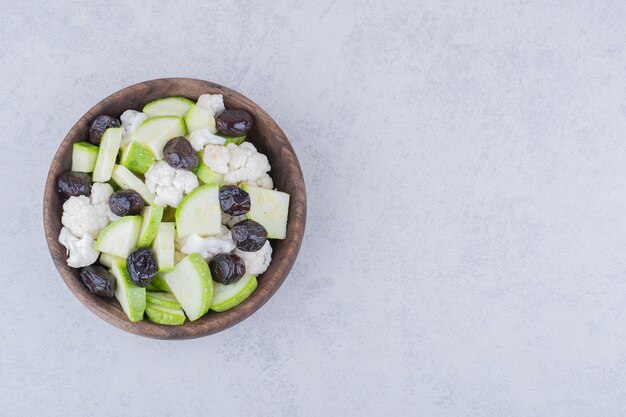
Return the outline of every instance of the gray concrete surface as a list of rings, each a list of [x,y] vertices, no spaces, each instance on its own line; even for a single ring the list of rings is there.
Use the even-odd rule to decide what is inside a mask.
[[[626,4],[622,1],[333,1],[185,2],[0,1],[0,124],[3,131],[0,152],[0,265],[0,415],[5,416],[238,416],[618,416],[626,414],[626,49]],[[187,76],[212,80],[239,90],[261,104],[284,128],[300,158],[308,185],[309,211],[307,235],[294,271],[274,298],[253,317],[223,334],[198,340],[170,343],[143,339],[115,329],[91,314],[74,298],[57,275],[45,246],[41,216],[42,189],[51,158],[62,137],[84,111],[108,94],[134,82],[168,76]]]

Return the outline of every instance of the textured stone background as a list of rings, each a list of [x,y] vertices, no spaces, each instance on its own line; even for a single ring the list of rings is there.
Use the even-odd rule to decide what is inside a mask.
[[[0,416],[68,415],[115,416],[245,415],[250,416],[616,416],[626,414],[626,80],[626,4],[622,1],[322,1],[280,0],[248,2],[128,2],[0,1],[0,123],[2,130],[0,157],[1,266],[0,315]],[[101,98],[129,84],[166,76],[187,76],[212,80],[239,90],[261,104],[284,128],[299,155],[307,182],[309,201],[308,231],[298,261],[285,285],[261,311],[237,327],[213,337],[183,342],[161,342],[136,337],[109,326],[83,307],[59,279],[45,246],[41,217],[42,188],[54,150],[76,119]]]

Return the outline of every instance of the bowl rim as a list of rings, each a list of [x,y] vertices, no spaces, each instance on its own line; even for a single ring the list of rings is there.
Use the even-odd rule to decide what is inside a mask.
[[[303,239],[306,222],[306,190],[301,167],[291,144],[281,128],[265,110],[247,97],[237,91],[216,83],[194,78],[175,77],[154,79],[133,84],[116,91],[94,105],[74,123],[62,140],[50,164],[44,188],[43,209],[44,232],[50,254],[59,274],[72,293],[88,309],[102,319],[115,327],[137,335],[157,339],[189,339],[207,336],[222,331],[239,323],[258,311],[276,292],[287,277],[296,259]],[[185,85],[192,88],[202,88],[206,93],[222,94],[229,100],[237,100],[254,109],[255,119],[262,119],[264,124],[268,124],[280,146],[280,158],[289,161],[295,174],[289,181],[295,183],[295,192],[290,192],[290,207],[287,239],[283,240],[287,246],[287,256],[272,260],[273,274],[268,277],[263,276],[268,282],[261,291],[261,284],[257,289],[246,301],[233,309],[220,313],[211,312],[195,322],[186,321],[182,326],[167,326],[155,324],[145,319],[135,323],[130,322],[126,316],[122,318],[111,310],[112,304],[90,293],[81,281],[74,276],[76,270],[67,266],[65,257],[54,255],[61,249],[64,254],[65,249],[58,241],[58,236],[54,230],[55,215],[60,222],[60,215],[52,206],[52,193],[56,193],[56,178],[55,167],[68,150],[71,151],[75,132],[99,114],[99,109],[111,101],[116,101],[150,88],[168,87],[181,88]]]

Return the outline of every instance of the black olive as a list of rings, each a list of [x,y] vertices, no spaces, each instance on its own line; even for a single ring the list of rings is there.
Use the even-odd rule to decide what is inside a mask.
[[[239,187],[232,185],[225,185],[220,187],[219,194],[220,205],[223,212],[232,216],[239,216],[245,214],[250,210],[251,204],[249,194],[244,190]]]
[[[110,116],[105,115],[101,115],[96,118],[93,122],[89,130],[89,140],[92,144],[100,146],[101,139],[106,129],[111,128],[116,128],[122,126],[119,120]]]
[[[99,265],[92,265],[81,269],[80,276],[83,282],[91,292],[97,295],[108,297],[113,297],[116,286],[116,281],[114,276],[105,268]]]
[[[195,151],[188,140],[181,136],[172,139],[168,141],[164,148],[164,160],[172,167],[178,169],[183,169],[191,171],[195,170],[199,163],[199,159]]]
[[[117,216],[136,215],[141,213],[144,207],[144,202],[141,196],[137,191],[128,189],[115,192],[109,197],[109,206],[112,212]]]
[[[58,192],[67,198],[74,196],[79,196],[81,195],[90,196],[91,192],[91,176],[86,173],[69,171],[60,175],[57,181],[57,186]]]
[[[141,287],[145,287],[149,285],[152,280],[157,274],[157,268],[158,270],[156,259],[154,253],[148,249],[140,248],[142,249],[137,249],[130,253],[127,259],[126,266],[131,278],[135,284]]]
[[[261,249],[267,240],[267,231],[263,226],[254,220],[246,219],[235,224],[230,231],[237,248],[243,251],[250,252],[255,252]]]
[[[251,114],[244,110],[238,109],[229,109],[224,111],[216,116],[216,127],[219,133],[229,137],[238,137],[246,135],[253,128],[253,118]]]
[[[226,285],[236,282],[245,274],[246,270],[244,261],[238,256],[234,254],[222,253],[214,256],[209,262],[209,266],[213,281]]]

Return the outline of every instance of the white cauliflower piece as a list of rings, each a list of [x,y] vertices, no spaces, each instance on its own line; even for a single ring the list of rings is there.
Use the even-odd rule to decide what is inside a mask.
[[[86,234],[90,234],[93,238],[97,238],[101,230],[109,224],[110,220],[107,215],[106,206],[101,204],[95,205],[91,205],[89,197],[83,196],[72,196],[64,203],[63,208],[62,223],[76,238],[82,238]]]
[[[210,144],[205,147],[203,155],[203,160],[205,164],[214,171],[220,174],[226,174],[229,169],[229,162],[230,154],[228,148],[224,146],[216,145],[212,145]]]
[[[247,180],[242,183],[245,184],[255,187],[258,187],[268,189],[272,189],[274,188],[273,181],[269,174],[265,173],[260,177],[254,180]]]
[[[222,221],[221,219],[222,224],[227,226],[230,228],[239,222],[246,219],[245,213],[244,215],[236,216],[232,216],[225,213],[222,213]]]
[[[226,138],[225,138],[212,134],[207,127],[202,129],[199,129],[192,132],[189,137],[189,141],[196,152],[202,150],[207,144],[220,145],[224,145]]]
[[[134,110],[126,110],[120,117],[121,122],[124,133],[122,141],[122,148],[126,147],[126,145],[130,142],[130,138],[132,134],[139,126],[142,122],[148,119],[147,115],[141,112]]]
[[[225,110],[225,108],[223,100],[223,96],[220,94],[202,94],[199,98],[197,102],[197,106],[208,110],[212,111],[214,115],[220,113]]]
[[[123,127],[126,134],[132,134],[142,122],[148,119],[148,116],[144,113],[134,110],[129,109],[122,113],[120,117],[121,122]]]
[[[99,256],[99,252],[94,249],[95,242],[92,236],[87,233],[83,235],[82,239],[79,239],[72,234],[68,228],[64,227],[61,230],[59,237],[59,242],[66,247],[66,254],[69,254],[67,261],[68,266],[75,268],[85,267],[96,262]]]
[[[145,183],[149,190],[156,195],[154,204],[165,206],[177,207],[182,200],[184,195],[189,193],[199,186],[198,180],[195,174],[186,170],[173,168],[164,161],[159,161],[151,166],[145,175]]]
[[[111,185],[107,183],[94,183],[91,187],[90,201],[92,205],[108,204],[109,199],[112,193],[113,193],[113,189]]]
[[[94,183],[91,188],[91,194],[90,199],[92,205],[97,207],[98,214],[102,216],[106,215],[110,221],[117,221],[120,217],[116,215],[111,211],[108,203],[110,197],[113,192],[113,189],[111,185],[107,183]]]
[[[244,181],[254,181],[272,169],[266,156],[258,152],[254,146],[250,142],[245,142],[238,146],[234,144],[228,144],[226,147],[230,153],[229,170],[225,173],[224,180],[227,183],[238,183]]]
[[[271,262],[273,251],[269,241],[267,241],[262,248],[255,252],[248,252],[237,249],[233,252],[244,261],[246,268],[246,273],[257,276],[265,272],[268,268]]]
[[[273,188],[273,183],[267,172],[272,169],[266,156],[258,152],[254,146],[250,142],[245,142],[239,146],[233,143],[223,146],[210,144],[206,145],[203,156],[203,160],[206,165],[214,171],[224,175],[224,183],[231,184],[247,183],[251,185],[266,188]]]
[[[231,233],[226,227],[222,226],[221,235],[214,237],[202,237],[196,234],[192,234],[182,240],[180,251],[186,254],[197,253],[207,260],[219,253],[229,253],[235,249],[235,244],[232,238]]]

